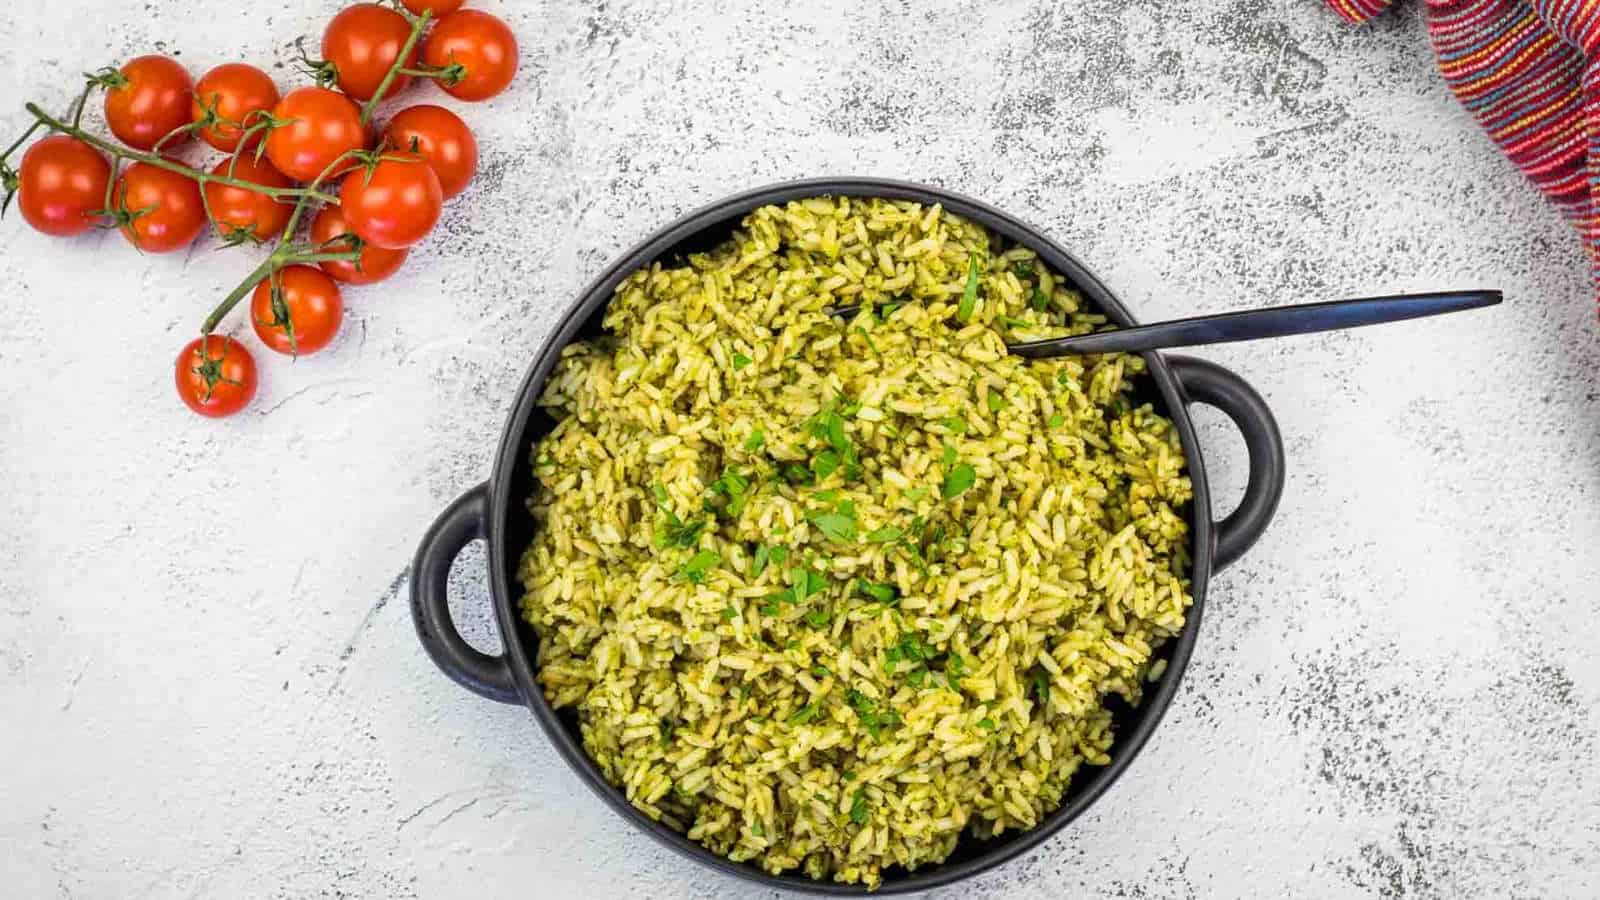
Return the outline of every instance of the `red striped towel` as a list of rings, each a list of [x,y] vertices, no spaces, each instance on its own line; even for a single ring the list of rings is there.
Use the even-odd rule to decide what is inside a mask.
[[[1427,0],[1426,20],[1440,69],[1452,91],[1485,128],[1514,164],[1574,223],[1590,250],[1592,277],[1600,285],[1600,115],[1600,0]],[[1393,0],[1326,0],[1331,7],[1350,22],[1364,22],[1386,9]]]

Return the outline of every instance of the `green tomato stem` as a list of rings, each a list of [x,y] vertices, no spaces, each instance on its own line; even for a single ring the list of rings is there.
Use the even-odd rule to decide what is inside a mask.
[[[119,146],[57,119],[30,101],[24,108],[45,126],[78,139],[117,158],[140,162],[188,177],[203,185],[214,182],[240,188],[281,200],[299,198],[337,205],[337,197],[317,191],[314,187],[300,188],[280,188],[264,186],[256,183],[203,172],[153,154],[135,151]]]
[[[264,279],[269,277],[281,264],[281,258],[275,252],[262,262],[246,279],[224,298],[222,302],[204,321],[201,331],[202,335],[209,335],[229,312]]]
[[[400,50],[395,63],[386,73],[372,97],[362,104],[360,112],[360,121],[363,126],[369,124],[373,113],[403,68],[402,64],[416,46],[422,33],[432,16],[432,9],[425,9],[411,24],[410,34]]]
[[[42,127],[43,123],[36,120],[27,130],[2,153],[0,153],[0,163],[2,163],[25,142],[38,128]]]

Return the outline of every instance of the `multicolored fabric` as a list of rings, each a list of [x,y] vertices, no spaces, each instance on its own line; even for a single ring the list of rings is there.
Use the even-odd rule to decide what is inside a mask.
[[[1520,170],[1571,219],[1589,246],[1594,283],[1600,287],[1600,57],[1600,0],[1427,0],[1426,20],[1440,69],[1451,89]],[[1393,0],[1325,0],[1333,10],[1351,22],[1361,23],[1384,11]]]

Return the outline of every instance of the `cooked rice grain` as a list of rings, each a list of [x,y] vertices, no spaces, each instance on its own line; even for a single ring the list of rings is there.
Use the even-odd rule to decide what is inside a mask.
[[[637,808],[731,859],[876,887],[889,865],[910,869],[944,860],[964,832],[984,837],[1035,826],[1058,805],[1080,765],[1106,765],[1113,739],[1107,694],[1137,702],[1156,648],[1181,630],[1188,605],[1185,461],[1173,423],[1130,398],[1144,361],[1123,354],[1032,362],[1006,354],[1005,341],[1090,331],[1104,322],[1033,255],[940,208],[880,200],[822,197],[754,210],[726,243],[681,265],[656,264],[621,283],[606,315],[606,336],[568,346],[540,401],[559,422],[535,448],[537,536],[522,558],[523,613],[539,635],[539,681],[553,705],[576,708],[587,753]],[[860,305],[848,323],[828,310]]]

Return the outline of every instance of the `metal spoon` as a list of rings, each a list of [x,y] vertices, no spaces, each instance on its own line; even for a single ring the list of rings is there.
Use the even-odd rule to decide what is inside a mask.
[[[1412,319],[1497,305],[1504,299],[1499,290],[1470,290],[1375,297],[1277,307],[1181,319],[1083,335],[1008,344],[1010,353],[1029,358],[1045,358],[1073,354],[1147,351],[1330,331]]]
[[[1138,352],[1331,331],[1444,314],[1497,305],[1504,299],[1501,290],[1469,290],[1385,296],[1285,306],[1189,318],[1080,335],[1009,344],[1010,353],[1029,358],[1047,358],[1064,355],[1121,352]],[[858,306],[831,309],[833,316],[848,318],[860,310]]]

